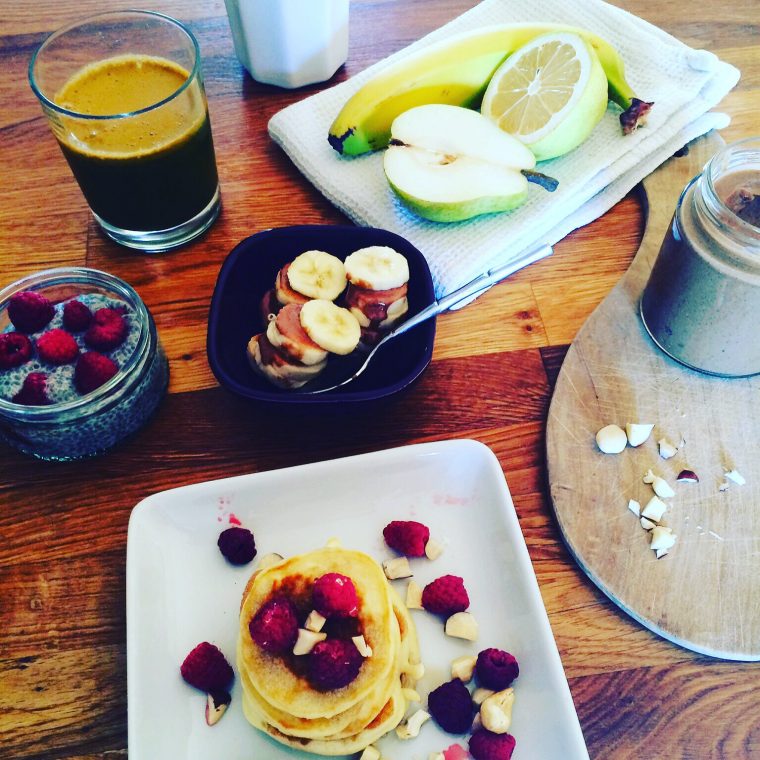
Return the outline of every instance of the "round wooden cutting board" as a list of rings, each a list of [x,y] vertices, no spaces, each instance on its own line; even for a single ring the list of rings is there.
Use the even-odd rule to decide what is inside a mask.
[[[623,610],[657,634],[694,651],[732,660],[760,660],[760,377],[722,380],[687,369],[663,354],[650,339],[639,318],[639,300],[682,189],[724,142],[711,134],[692,143],[686,157],[672,158],[644,181],[648,219],[642,243],[629,270],[583,326],[569,349],[557,381],[547,423],[547,455],[550,490],[560,529],[573,556],[590,579]],[[638,518],[627,508],[629,498],[645,504],[654,492],[641,478],[648,469],[668,480],[676,492],[663,519],[678,537],[670,553],[657,560]],[[627,422],[655,423],[655,430],[646,443],[616,455],[603,455],[595,445],[595,432],[611,422],[624,427]],[[657,440],[664,437],[674,444],[684,441],[676,456],[666,461],[658,455]],[[735,467],[747,480],[743,486],[731,482],[728,490],[720,491],[725,471]],[[675,481],[681,469],[692,469],[701,480],[695,484]]]

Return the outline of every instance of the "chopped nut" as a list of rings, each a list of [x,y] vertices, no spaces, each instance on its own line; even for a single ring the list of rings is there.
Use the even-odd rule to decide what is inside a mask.
[[[652,485],[655,494],[661,498],[669,498],[675,496],[675,492],[669,484],[662,478],[655,475]]]
[[[444,548],[442,544],[434,539],[430,538],[427,542],[425,546],[425,553],[428,559],[434,560],[441,556],[444,550]]]
[[[307,630],[315,632],[321,631],[327,619],[316,610],[312,610],[307,617],[304,626]]]
[[[370,745],[365,748],[360,757],[359,760],[380,760],[381,756],[380,752],[372,745]]]
[[[473,720],[471,727],[471,732],[475,733],[474,732],[482,728],[482,721],[480,713],[481,712],[477,712]]]
[[[655,526],[652,531],[651,535],[650,548],[655,551],[660,550],[669,550],[675,544],[676,536],[672,533],[672,529],[664,526]]]
[[[629,444],[633,447],[637,447],[645,442],[649,437],[654,427],[654,424],[630,423],[626,423],[625,431]]]
[[[468,612],[459,612],[450,616],[445,623],[445,634],[449,636],[473,641],[477,640],[478,634],[478,623],[472,614]]]
[[[671,442],[664,438],[658,440],[659,454],[663,459],[667,459],[671,458],[676,455],[678,450]]]
[[[421,702],[421,697],[418,692],[414,689],[408,688],[402,688],[402,694],[407,702],[414,702],[418,703]]]
[[[294,655],[304,655],[309,654],[316,644],[327,639],[327,634],[322,632],[317,632],[305,629],[298,629],[298,636],[292,651]]]
[[[482,704],[480,708],[480,715],[483,727],[494,733],[500,734],[507,733],[511,725],[512,709],[515,697],[513,688],[509,687],[488,697]]]
[[[431,717],[429,713],[422,709],[420,709],[396,728],[396,734],[400,739],[405,740],[417,737],[423,724]]]
[[[678,475],[676,479],[679,482],[687,482],[698,483],[699,479],[697,475],[693,471],[684,469]]]
[[[632,512],[637,516],[640,516],[641,507],[640,503],[636,500],[630,499],[628,503],[628,509]]]
[[[467,684],[472,678],[477,660],[477,656],[469,656],[465,655],[457,658],[451,663],[451,674],[452,678],[458,678]]]
[[[405,602],[408,609],[423,609],[422,604],[422,587],[414,581],[410,581],[407,587],[406,598]]]
[[[648,531],[653,529],[656,525],[656,523],[650,520],[645,517],[640,517],[640,523],[642,528]]]
[[[641,516],[649,519],[655,522],[659,522],[667,508],[667,504],[656,496],[653,496],[647,504],[641,511]]]
[[[257,569],[262,570],[266,569],[282,561],[285,558],[281,555],[276,553],[270,553],[261,557],[257,565]]]
[[[655,551],[657,560],[668,554],[668,550],[664,549],[658,549],[656,550]]]
[[[411,577],[413,575],[407,557],[398,557],[393,559],[385,560],[382,564],[383,569],[386,576],[389,580]]]
[[[472,699],[475,704],[479,706],[485,701],[485,699],[496,693],[496,691],[480,687],[474,690],[472,694]]]
[[[224,714],[231,701],[231,695],[226,692],[213,694],[207,693],[207,702],[205,710],[205,718],[208,725],[213,726],[219,721]],[[216,697],[218,701],[214,698]]]
[[[352,640],[360,654],[365,658],[368,658],[372,656],[372,650],[367,643],[363,635],[353,636]]]
[[[604,453],[615,454],[620,453],[625,449],[627,442],[627,437],[625,433],[619,426],[612,424],[604,427],[597,432],[596,437],[597,447]]]
[[[642,478],[643,482],[646,484],[653,484],[655,477],[656,477],[651,469],[648,469]]]
[[[730,483],[727,481],[725,481],[719,485],[718,490],[721,492],[727,491],[730,487]]]
[[[416,663],[411,665],[410,663],[409,670],[402,674],[402,686],[405,687],[414,686],[416,682],[424,676],[425,670],[423,663]]]
[[[732,469],[725,472],[725,478],[730,480],[739,485],[746,485],[746,480],[736,469]]]

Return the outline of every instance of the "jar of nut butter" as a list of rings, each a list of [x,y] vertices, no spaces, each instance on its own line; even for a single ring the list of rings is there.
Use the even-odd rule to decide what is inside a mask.
[[[694,369],[719,376],[736,377],[760,373],[760,138],[750,138],[727,146],[710,159],[703,172],[688,184],[681,195],[672,221],[642,296],[640,310],[643,323],[655,343],[672,358]]]

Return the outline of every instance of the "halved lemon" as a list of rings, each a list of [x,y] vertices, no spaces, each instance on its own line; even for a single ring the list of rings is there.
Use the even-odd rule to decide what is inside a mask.
[[[531,149],[537,160],[544,160],[565,154],[579,145],[587,138],[605,113],[608,98],[606,76],[595,52],[580,36],[570,33],[553,33],[538,37],[517,50],[497,69],[488,86],[482,102],[481,113],[496,122],[499,127],[513,135]]]

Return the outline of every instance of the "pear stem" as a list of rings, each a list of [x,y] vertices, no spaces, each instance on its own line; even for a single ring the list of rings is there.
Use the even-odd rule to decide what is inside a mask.
[[[529,182],[537,183],[549,192],[554,192],[559,184],[558,180],[540,172],[529,170],[521,170],[521,172]]]

